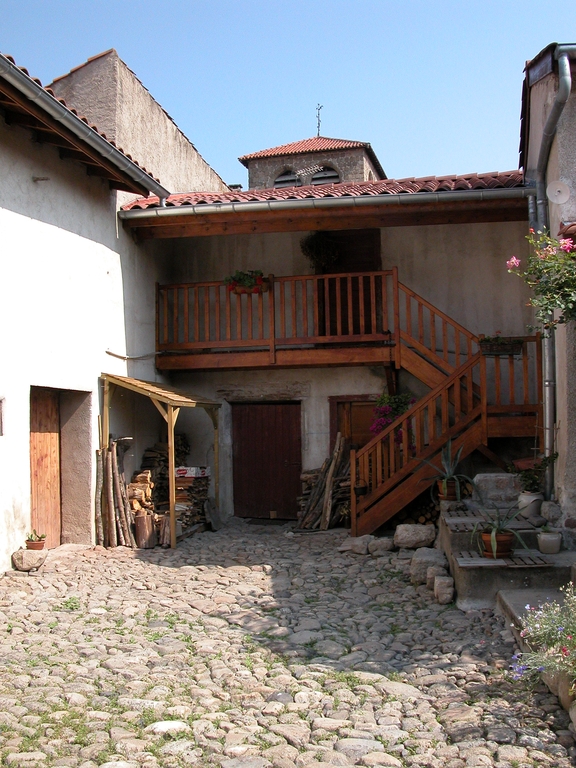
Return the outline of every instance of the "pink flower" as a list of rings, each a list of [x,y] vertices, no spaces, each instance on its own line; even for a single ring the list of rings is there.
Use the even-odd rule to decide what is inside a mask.
[[[510,270],[514,269],[519,267],[521,262],[520,261],[516,256],[512,256],[506,263],[507,268]]]
[[[559,241],[561,250],[565,251],[566,252],[571,252],[574,247],[574,244],[572,239],[568,238],[566,239],[560,239]]]

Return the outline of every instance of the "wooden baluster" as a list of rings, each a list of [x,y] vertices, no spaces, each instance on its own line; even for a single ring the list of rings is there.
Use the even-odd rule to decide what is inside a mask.
[[[262,340],[264,337],[264,307],[263,309],[264,301],[264,295],[262,292],[257,295],[258,328],[258,339]]]
[[[205,286],[203,291],[204,309],[204,340],[209,342],[210,338],[210,290],[209,286]]]
[[[442,391],[441,398],[441,413],[442,429],[442,433],[445,433],[449,428],[449,395],[448,388],[446,388]]]
[[[216,284],[215,289],[215,340],[220,342],[221,338],[221,313],[220,296],[221,286]]]
[[[418,325],[418,339],[420,343],[424,345],[424,334],[423,311],[423,306],[419,301],[417,305]]]
[[[357,483],[356,462],[356,451],[351,448],[350,455],[351,488],[350,508],[351,510],[351,534],[353,537],[357,536],[357,498],[355,492],[355,487]]]
[[[319,284],[320,286],[319,278],[315,277],[311,280],[313,288],[312,298],[313,304],[313,321],[314,325],[313,330],[313,336],[318,337],[320,332],[319,329],[319,306],[320,302],[319,291]]]
[[[433,400],[429,402],[427,409],[428,411],[428,443],[431,444],[434,440],[436,435],[435,426],[435,418],[436,402],[437,401]]]
[[[389,433],[387,441],[388,443],[389,456],[390,476],[394,474],[396,470],[396,451],[395,436],[393,431]]]
[[[523,400],[524,404],[530,404],[529,387],[529,369],[528,346],[528,342],[524,339],[522,349],[522,361],[523,383]]]
[[[230,341],[232,336],[231,329],[231,293],[226,286],[225,301],[225,312],[226,334],[226,341]]]
[[[179,290],[177,287],[172,289],[173,299],[173,315],[172,319],[173,323],[173,343],[178,345],[179,341]]]
[[[394,327],[393,327],[395,346],[394,351],[394,357],[395,367],[398,371],[401,367],[401,361],[400,310],[399,292],[398,273],[397,266],[392,269],[393,289],[394,311]]]
[[[406,465],[410,461],[409,440],[409,419],[405,419],[401,422],[402,438],[402,466]]]
[[[308,313],[308,295],[307,297],[308,282],[305,278],[301,281],[302,301],[302,335],[305,339],[310,336],[309,330]]]
[[[369,278],[370,302],[371,331],[373,335],[378,332],[377,321],[376,288],[376,275],[372,274]],[[382,321],[383,325],[381,330],[387,330],[387,304],[386,289],[387,287],[385,278],[380,277],[382,301]]]
[[[434,355],[436,355],[436,316],[434,312],[430,311],[430,348]]]
[[[469,358],[472,357],[472,339],[469,337],[467,337],[467,359],[471,359]]]
[[[355,333],[354,329],[353,320],[353,306],[352,283],[353,278],[350,274],[345,278],[347,289],[347,300],[348,318],[348,335],[351,336]]]
[[[407,292],[406,295],[406,330],[408,335],[412,338],[412,316],[411,297]]]
[[[501,405],[501,373],[500,356],[493,357],[494,363],[494,368],[495,390],[495,405]]]
[[[247,338],[252,341],[253,338],[253,298],[254,294],[250,293],[251,294],[247,294]]]
[[[285,303],[285,296],[286,284],[284,280],[279,281],[280,301],[280,338],[285,339],[286,337],[286,326]]]
[[[328,336],[332,335],[331,324],[330,301],[330,292],[329,285],[330,279],[326,277],[323,282],[324,297],[325,319],[325,335]]]
[[[442,335],[443,355],[443,359],[448,363],[448,350],[447,327],[447,322],[443,317],[442,322]]]
[[[291,297],[291,311],[292,333],[291,332],[292,339],[298,337],[297,318],[296,290],[297,282],[294,280],[290,281]]]
[[[189,298],[189,291],[188,287],[183,287],[183,324],[184,322],[183,331],[183,340],[186,345],[189,341],[189,308],[188,304]]]
[[[276,338],[275,299],[275,289],[274,276],[270,273],[269,278],[268,307],[269,317],[269,356],[270,364],[276,364]]]
[[[473,368],[468,371],[466,376],[467,390],[468,413],[472,411],[474,407],[474,387]]]
[[[199,321],[199,291],[198,286],[194,286],[193,290],[194,300],[194,341],[201,341]]]
[[[236,336],[237,340],[242,340],[243,336],[242,321],[242,301],[244,294],[237,294],[236,297]]]
[[[455,339],[455,368],[458,369],[461,364],[460,360],[461,352],[460,348],[461,342],[461,333],[456,327],[454,331]]]
[[[383,484],[382,483],[382,441],[379,441],[376,445],[376,488]]]
[[[383,441],[379,441],[382,446],[383,458],[383,482],[389,479],[391,475],[389,465],[389,460],[390,462],[388,443]]]
[[[366,333],[365,320],[365,314],[364,291],[364,276],[358,276],[359,292],[359,333],[363,335]]]
[[[168,343],[169,339],[168,332],[169,323],[168,325],[168,289],[164,288],[163,291],[163,305],[164,313],[163,320],[164,344]]]
[[[422,409],[419,409],[416,413],[414,423],[415,423],[414,432],[415,443],[416,453],[419,454],[423,450],[424,444],[424,422],[422,417],[423,415]]]
[[[340,278],[335,278],[336,302],[336,336],[343,336],[342,325],[342,307],[341,286],[341,282]]]
[[[454,409],[456,421],[460,418],[462,410],[461,402],[462,386],[461,378],[460,377],[455,381],[454,394]]]
[[[516,401],[515,392],[515,360],[513,355],[509,355],[508,358],[509,382],[509,403],[514,405]]]

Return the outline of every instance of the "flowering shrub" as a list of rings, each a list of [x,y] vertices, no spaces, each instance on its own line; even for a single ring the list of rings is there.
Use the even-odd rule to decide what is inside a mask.
[[[375,415],[375,419],[370,427],[370,431],[376,435],[383,431],[399,417],[407,411],[410,407],[416,403],[416,398],[410,393],[391,395],[385,394],[381,395],[374,410]],[[403,438],[403,430],[399,428],[395,430],[395,443],[398,445],[402,444]],[[412,443],[411,435],[409,435],[410,443]]]
[[[563,606],[556,602],[547,603],[538,607],[526,606],[527,612],[522,624],[521,635],[533,650],[514,655],[511,668],[513,678],[517,680],[521,678],[536,678],[543,672],[554,673],[561,672],[567,674],[574,689],[576,680],[576,593],[574,585],[571,584],[564,588],[565,600]]]
[[[527,262],[523,267],[519,258],[512,256],[506,263],[509,272],[519,275],[534,291],[534,296],[529,302],[536,310],[536,317],[545,329],[553,330],[556,325],[576,319],[576,246],[571,238],[557,240],[541,232],[535,232],[531,229],[527,239],[532,247]],[[560,313],[558,318],[551,318],[555,311]]]

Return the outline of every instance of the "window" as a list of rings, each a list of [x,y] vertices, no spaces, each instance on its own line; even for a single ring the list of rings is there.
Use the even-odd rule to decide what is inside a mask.
[[[297,186],[301,186],[301,181],[297,176],[291,169],[287,169],[280,174],[274,181],[274,188],[280,188]]]
[[[337,171],[330,167],[323,167],[321,171],[319,171],[312,176],[311,183],[313,185],[319,185],[333,183],[339,183],[340,179],[339,175]]]

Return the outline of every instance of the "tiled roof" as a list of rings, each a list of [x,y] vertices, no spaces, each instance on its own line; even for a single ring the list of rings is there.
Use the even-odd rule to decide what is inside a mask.
[[[244,203],[270,201],[376,196],[398,194],[437,193],[436,192],[511,188],[523,186],[523,175],[521,171],[514,171],[435,177],[411,178],[396,180],[392,179],[370,182],[329,184],[324,185],[238,191],[223,193],[203,193],[199,192],[174,194],[167,198],[166,207],[192,206],[206,204]],[[124,210],[155,208],[159,203],[157,196],[133,201],[124,207]]]
[[[64,99],[57,97],[53,90],[49,87],[44,87],[38,78],[32,78],[27,69],[23,67],[18,67],[24,74],[32,79],[36,84],[84,123],[97,133],[120,152],[129,160],[141,169],[145,173],[160,184],[160,180],[156,178],[143,166],[138,163],[130,154],[126,152],[120,147],[118,147],[114,141],[110,139],[94,125],[90,124],[89,120],[84,116],[80,115],[76,110],[68,105]],[[15,66],[17,66],[13,57],[4,53],[5,58]]]
[[[246,166],[246,161],[261,158],[265,158],[277,156],[301,154],[326,151],[370,147],[370,143],[364,142],[354,141],[317,136],[314,137],[245,155],[238,159]]]

